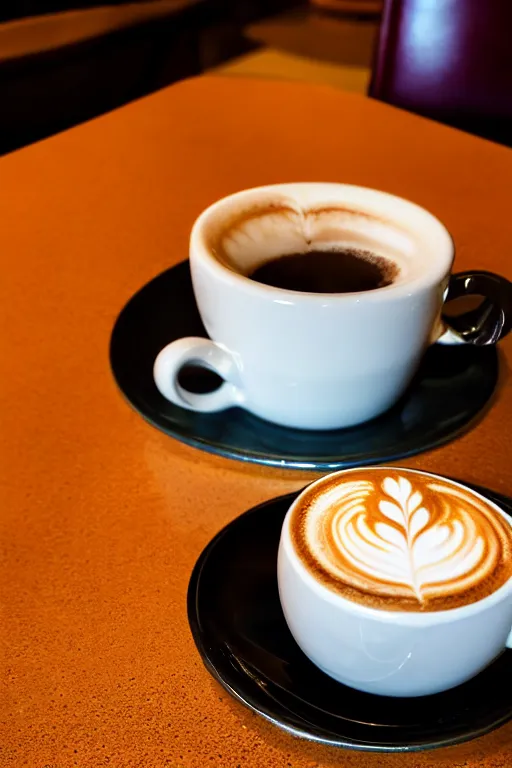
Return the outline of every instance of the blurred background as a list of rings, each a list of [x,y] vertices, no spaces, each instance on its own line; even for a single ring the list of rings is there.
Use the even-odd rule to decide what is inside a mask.
[[[512,0],[272,0],[102,0],[3,0],[0,6],[0,153],[9,152],[110,110],[178,80],[209,71],[231,77],[241,76],[290,79],[325,84],[377,98],[505,144],[512,144],[512,50],[507,37],[512,25]]]

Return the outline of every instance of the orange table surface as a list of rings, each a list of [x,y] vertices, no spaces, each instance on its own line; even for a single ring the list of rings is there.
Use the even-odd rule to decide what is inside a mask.
[[[434,768],[509,768],[512,763],[512,723],[466,745],[420,754],[368,754],[322,747],[288,736],[232,700],[207,673],[194,646],[186,619],[186,591],[190,572],[201,550],[220,528],[255,503],[302,486],[312,475],[263,469],[210,456],[163,436],[133,412],[116,389],[108,364],[109,332],[121,307],[147,280],[187,256],[189,230],[197,214],[215,199],[245,187],[283,181],[342,181],[385,189],[427,207],[447,224],[457,244],[456,269],[480,267],[512,276],[512,151],[369,100],[320,86],[238,79],[204,77],[174,86],[82,126],[0,159],[0,394],[2,407],[0,468],[1,626],[0,765],[61,768],[111,766],[254,768]],[[493,406],[471,432],[447,446],[405,461],[407,465],[448,474],[512,494],[510,422],[512,414],[512,335],[501,344],[502,376]]]

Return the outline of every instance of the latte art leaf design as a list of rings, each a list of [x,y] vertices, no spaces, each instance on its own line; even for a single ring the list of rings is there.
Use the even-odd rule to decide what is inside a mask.
[[[405,602],[413,610],[415,605],[429,611],[465,604],[467,593],[470,602],[493,591],[506,580],[512,556],[510,526],[486,504],[461,487],[426,476],[373,469],[371,480],[362,469],[315,495],[308,507],[303,530],[308,543],[305,547],[314,554],[315,568],[320,569],[343,594],[344,588],[354,600],[359,593],[363,602],[401,608]]]
[[[369,575],[383,582],[401,584],[410,587],[420,602],[423,601],[423,588],[442,579],[447,576],[451,579],[461,576],[473,569],[481,559],[484,548],[482,537],[478,535],[470,516],[464,513],[463,520],[456,519],[432,525],[431,514],[422,504],[423,498],[419,491],[414,491],[408,479],[401,477],[396,480],[387,476],[382,485],[382,489],[389,498],[380,500],[377,507],[387,521],[377,521],[370,527],[366,514],[359,514],[345,522],[346,537],[337,537],[349,560],[366,569]],[[375,550],[370,561],[371,547]]]

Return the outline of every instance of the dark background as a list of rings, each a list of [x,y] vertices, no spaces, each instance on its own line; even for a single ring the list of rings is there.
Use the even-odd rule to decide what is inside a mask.
[[[0,5],[0,155],[16,149],[110,110],[182,78],[195,75],[255,46],[245,38],[243,31],[245,25],[265,16],[301,4],[290,0],[186,0],[176,8],[167,0],[141,0],[125,4],[120,0],[20,0],[4,0]],[[116,6],[119,11],[128,6],[140,6],[140,18],[134,23],[120,21],[117,29],[100,30],[90,38],[71,40],[47,50],[46,40],[53,40],[56,28],[65,30],[66,18],[62,13],[71,10],[83,14],[84,21],[99,6]],[[14,55],[7,50],[6,42],[14,33],[24,49]],[[157,6],[162,9],[160,17],[144,19],[145,8]],[[34,17],[44,17],[44,22],[34,32]],[[79,29],[81,23],[74,18],[73,29]]]

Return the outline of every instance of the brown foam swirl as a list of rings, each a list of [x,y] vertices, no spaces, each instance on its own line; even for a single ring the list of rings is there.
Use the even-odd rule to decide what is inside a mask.
[[[351,471],[339,477],[329,478],[307,491],[292,516],[291,525],[292,540],[303,561],[316,577],[351,600],[387,610],[444,610],[472,603],[490,594],[504,584],[512,575],[512,526],[490,506],[469,491],[450,483],[419,473],[380,469]]]
[[[373,252],[393,260],[402,260],[415,249],[412,236],[403,228],[394,222],[372,213],[342,204],[320,204],[310,207],[304,207],[291,197],[271,190],[244,207],[233,207],[209,224],[206,244],[218,260],[226,267],[243,275],[251,275],[257,267],[279,256],[338,247],[351,248]]]

